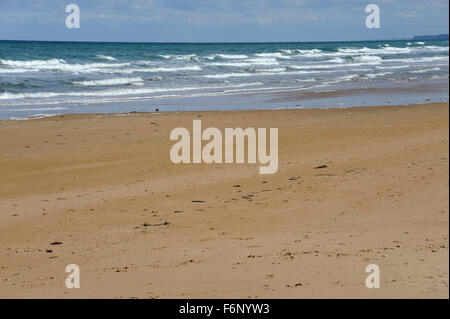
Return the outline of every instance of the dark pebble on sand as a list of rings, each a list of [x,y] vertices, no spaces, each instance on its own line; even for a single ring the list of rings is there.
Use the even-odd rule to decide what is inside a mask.
[[[170,223],[166,221],[165,222],[157,224],[153,224],[145,223],[140,226],[144,226],[143,227],[158,226],[169,225]]]

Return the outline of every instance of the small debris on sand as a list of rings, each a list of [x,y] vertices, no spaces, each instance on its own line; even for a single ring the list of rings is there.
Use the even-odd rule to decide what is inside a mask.
[[[140,226],[145,227],[161,226],[169,225],[170,223],[166,221],[165,222],[156,224],[153,224],[145,223]]]

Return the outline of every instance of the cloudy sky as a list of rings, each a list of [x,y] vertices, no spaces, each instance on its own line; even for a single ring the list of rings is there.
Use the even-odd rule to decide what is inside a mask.
[[[0,0],[0,39],[9,40],[111,41],[152,42],[219,42],[226,41],[237,42],[258,41],[324,41],[407,38],[417,35],[448,33],[448,14],[449,0],[443,0],[283,0],[66,0]],[[381,11],[381,29],[366,29],[365,24],[366,15],[365,8],[370,3],[378,4]],[[71,3],[77,4],[81,11],[81,29],[66,29],[65,22],[67,15],[64,8]]]

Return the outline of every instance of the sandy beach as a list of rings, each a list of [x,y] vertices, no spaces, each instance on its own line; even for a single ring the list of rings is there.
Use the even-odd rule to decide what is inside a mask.
[[[449,223],[448,192],[449,168],[448,103],[418,105],[317,110],[220,111],[202,112],[65,115],[25,121],[0,121],[0,298],[418,298],[449,298]],[[275,175],[258,175],[257,164],[173,164],[169,159],[171,129],[178,127],[192,128],[192,119],[201,119],[204,127],[277,127],[279,131],[279,168]],[[81,289],[67,289],[65,284],[67,264],[78,264],[81,271]],[[381,288],[367,290],[365,266],[376,263],[381,269]]]

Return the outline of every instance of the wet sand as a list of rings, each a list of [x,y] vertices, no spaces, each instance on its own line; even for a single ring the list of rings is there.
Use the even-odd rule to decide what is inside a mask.
[[[162,113],[135,113],[124,115],[69,115],[26,121],[0,121],[0,292],[1,298],[257,298],[448,298],[449,266],[448,164],[449,140],[448,103],[409,106],[315,110],[234,111]],[[174,143],[169,140],[170,131],[178,126],[192,129],[192,119],[201,119],[203,127],[279,127],[279,169],[275,175],[259,175],[257,164],[172,164],[168,152]],[[76,263],[81,269],[81,289],[65,288],[65,266]],[[381,268],[381,289],[367,289],[365,267],[373,262]]]

